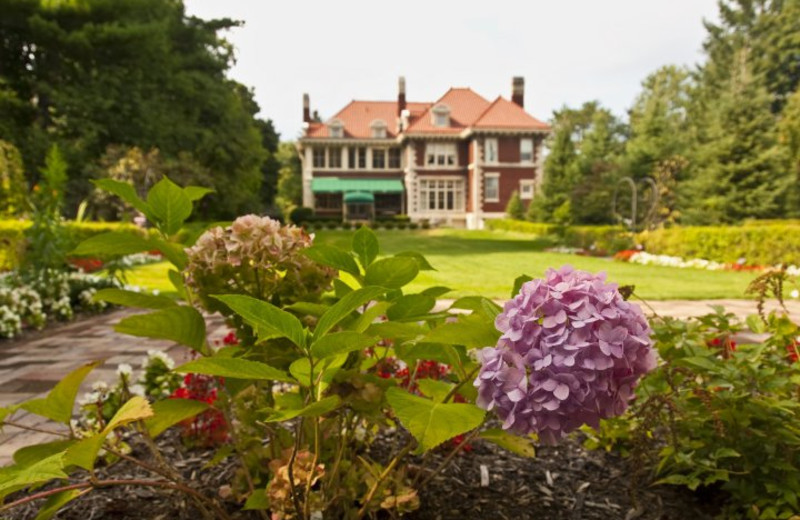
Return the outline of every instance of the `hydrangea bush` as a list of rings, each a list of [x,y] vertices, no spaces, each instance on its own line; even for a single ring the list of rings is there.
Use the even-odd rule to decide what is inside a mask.
[[[51,446],[33,466],[29,456],[1,473],[0,496],[52,480],[63,481],[74,466],[93,471],[101,450],[122,457],[117,438],[131,445],[140,436],[159,464],[166,464],[154,440],[169,427],[196,421],[213,425],[224,443],[214,460],[235,456],[238,466],[225,499],[274,520],[332,518],[398,517],[420,506],[419,491],[444,465],[432,469],[408,465],[409,456],[442,449],[446,463],[479,438],[525,456],[533,456],[533,431],[548,443],[586,422],[623,411],[640,376],[653,365],[648,328],[640,312],[597,276],[566,270],[550,272],[545,280],[530,281],[504,310],[486,297],[457,298],[447,309],[436,309],[437,299],[450,291],[438,286],[415,292],[406,287],[423,270],[433,269],[423,256],[410,251],[382,257],[376,235],[366,227],[354,232],[350,249],[313,243],[303,230],[254,216],[241,217],[229,227],[212,229],[187,251],[173,241],[203,189],[179,187],[165,178],[155,185],[144,201],[120,183],[106,180],[104,185],[147,216],[161,234],[135,243],[143,250],[160,250],[175,269],[169,274],[179,299],[115,289],[100,290],[95,297],[148,310],[125,318],[114,327],[119,332],[182,343],[195,353],[195,359],[173,369],[179,374],[196,374],[170,394],[175,398],[159,399],[130,394],[104,424],[84,438],[69,438],[57,453]],[[65,488],[56,485],[36,496],[58,496],[60,506],[82,493],[110,485],[144,485],[183,491],[210,517],[230,518],[220,498],[202,494],[176,470],[152,466],[152,480],[104,482],[86,478]],[[25,428],[13,418],[18,408],[67,424],[71,414],[61,403],[73,402],[81,381],[96,363],[74,371],[44,399],[0,410],[0,422]],[[219,309],[237,329],[237,337],[218,346],[208,339],[201,311]],[[112,234],[89,239],[77,249],[87,255],[129,254],[133,246]],[[501,416],[507,429],[494,428],[476,401]],[[371,442],[393,428],[392,449],[376,449]],[[198,382],[214,382],[199,389],[189,387]],[[29,495],[12,504],[34,500]]]
[[[558,270],[549,269],[544,279],[524,282],[518,295],[507,302],[494,322],[502,335],[497,345],[480,350],[481,371],[474,385],[478,388],[478,405],[497,414],[504,421],[503,428],[520,434],[537,433],[542,441],[552,444],[584,424],[597,427],[600,420],[622,414],[633,396],[633,390],[641,377],[655,367],[650,328],[640,308],[624,299],[614,284],[606,284],[604,275],[595,275],[565,266]]]

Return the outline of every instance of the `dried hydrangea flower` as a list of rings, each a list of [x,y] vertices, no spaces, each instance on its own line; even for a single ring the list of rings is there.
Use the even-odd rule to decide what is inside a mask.
[[[477,404],[486,410],[492,410],[504,421],[503,428],[520,434],[537,433],[542,442],[552,444],[585,423],[597,428],[600,419],[618,415],[626,409],[639,378],[655,367],[650,328],[639,306],[623,300],[615,284],[605,283],[605,274],[596,275],[565,266],[558,270],[549,269],[544,279],[531,280],[523,285],[518,295],[505,304],[504,311],[497,316],[495,324],[502,335],[496,346],[483,349],[477,353],[482,366],[475,384],[479,393]]]
[[[238,218],[227,228],[218,227],[208,230],[199,238],[194,246],[188,249],[187,283],[200,297],[205,307],[210,310],[222,310],[217,302],[207,297],[214,294],[229,293],[246,294],[263,300],[288,304],[301,300],[312,301],[329,288],[335,270],[318,264],[301,253],[312,245],[313,237],[297,226],[283,226],[277,221],[264,216],[248,215]]]

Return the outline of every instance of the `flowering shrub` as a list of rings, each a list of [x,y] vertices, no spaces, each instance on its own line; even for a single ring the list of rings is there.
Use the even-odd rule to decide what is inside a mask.
[[[187,443],[192,446],[211,447],[224,443],[229,439],[227,423],[223,413],[219,410],[211,408],[181,423],[182,429],[182,436]],[[170,397],[174,399],[189,399],[202,402],[213,406],[218,398],[218,393],[224,384],[224,378],[188,373],[184,378],[181,386],[174,390]]]
[[[595,275],[563,266],[560,270],[548,270],[545,280],[526,281],[516,297],[507,302],[495,322],[502,335],[497,345],[480,350],[481,371],[475,385],[478,389],[478,405],[497,414],[504,421],[503,428],[522,434],[536,432],[542,441],[551,444],[584,424],[596,427],[601,419],[621,414],[626,409],[638,380],[656,365],[651,346],[650,329],[639,307],[624,300],[614,284],[606,284],[604,275]]]
[[[653,322],[656,345],[663,362],[642,381],[640,395],[625,416],[603,422],[599,433],[588,431],[588,447],[616,448],[637,458],[636,467],[652,471],[660,483],[686,486],[692,489],[704,487],[723,493],[728,499],[724,517],[763,519],[791,517],[800,513],[800,435],[800,404],[797,398],[800,367],[796,361],[799,328],[785,316],[773,313],[762,322],[756,315],[746,320],[752,332],[769,335],[763,343],[741,343],[733,339],[743,328],[732,315],[717,307],[715,313],[688,322],[667,318]]]
[[[350,249],[311,244],[311,237],[298,229],[253,216],[239,219],[227,229],[215,228],[186,251],[173,240],[203,189],[178,187],[164,177],[143,201],[123,184],[105,180],[104,185],[152,220],[160,235],[132,242],[143,251],[158,249],[174,267],[169,278],[182,300],[121,290],[103,291],[97,296],[150,311],[122,318],[115,331],[181,343],[195,352],[197,358],[174,369],[179,374],[191,374],[170,394],[176,398],[153,401],[131,394],[102,428],[79,440],[74,435],[35,463],[26,460],[2,471],[0,499],[13,491],[67,478],[74,467],[92,471],[103,448],[114,455],[116,438],[142,437],[157,461],[163,460],[153,439],[173,425],[196,424],[215,441],[227,441],[220,453],[238,458],[228,495],[242,507],[276,519],[346,518],[399,517],[419,506],[418,491],[477,437],[524,456],[533,456],[532,438],[511,433],[538,430],[543,440],[553,441],[577,425],[624,410],[639,376],[651,365],[647,325],[638,309],[622,300],[615,287],[592,275],[566,270],[550,273],[547,280],[530,282],[504,311],[492,301],[479,297],[458,298],[448,309],[435,310],[437,298],[449,291],[440,287],[410,293],[406,287],[423,270],[433,269],[422,255],[410,251],[380,258],[377,236],[366,227],[354,232]],[[46,398],[0,409],[0,420],[25,428],[12,420],[18,408],[65,423],[80,382],[96,363],[70,373]],[[211,518],[231,518],[217,498],[200,492],[178,471],[145,465],[153,479],[119,480],[112,485],[140,485],[179,490],[193,497]],[[236,331],[221,348],[212,348],[199,307],[222,309]],[[130,253],[133,246],[115,234],[88,239],[77,249],[84,255]],[[53,486],[37,494],[41,497],[58,495],[59,505],[108,483],[90,476],[64,487]],[[406,464],[411,453],[422,454],[440,446],[449,452],[433,472]],[[473,383],[480,372],[481,403],[505,415],[507,430],[487,428],[485,411],[476,405]],[[374,449],[373,442],[391,431],[394,450]],[[481,368],[472,353],[491,344],[480,357],[488,363]],[[336,270],[349,276],[335,279]]]
[[[187,283],[199,296],[207,309],[227,312],[227,308],[209,296],[214,294],[232,292],[289,305],[298,301],[315,301],[324,290],[329,288],[334,273],[333,269],[318,264],[301,253],[312,244],[312,237],[301,228],[293,226],[282,226],[278,221],[254,215],[247,215],[236,219],[228,228],[216,227],[201,235],[194,246],[188,249]]]

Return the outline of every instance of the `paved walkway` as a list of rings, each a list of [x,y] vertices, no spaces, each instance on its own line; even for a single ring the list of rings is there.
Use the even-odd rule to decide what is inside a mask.
[[[32,333],[13,341],[0,341],[0,407],[18,403],[37,397],[42,397],[64,376],[82,364],[103,358],[105,362],[88,376],[78,397],[88,390],[93,382],[100,380],[111,382],[116,381],[116,369],[121,364],[129,364],[137,372],[149,349],[157,349],[166,352],[179,364],[189,360],[189,349],[170,342],[149,340],[115,333],[112,328],[115,323],[133,311],[123,310]],[[651,309],[644,308],[648,314],[655,312],[663,316],[685,317],[702,315],[711,311],[708,305],[722,305],[742,318],[756,311],[754,302],[737,300],[715,300],[711,301],[674,301],[650,302]],[[0,435],[0,466],[10,463],[14,452],[21,447],[50,440],[50,436],[44,433],[23,431],[8,425]],[[54,425],[47,420],[33,415],[16,412],[16,421],[27,426],[54,429]],[[209,341],[220,340],[228,331],[219,316],[209,318]],[[793,301],[788,303],[790,314],[796,321],[800,320],[800,302]],[[767,308],[774,308],[776,304],[772,303]]]

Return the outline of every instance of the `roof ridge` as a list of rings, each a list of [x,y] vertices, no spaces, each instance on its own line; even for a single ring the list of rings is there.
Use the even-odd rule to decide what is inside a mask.
[[[502,99],[502,95],[498,95],[496,99],[489,104],[484,110],[469,126],[471,127],[479,123],[484,116]]]

